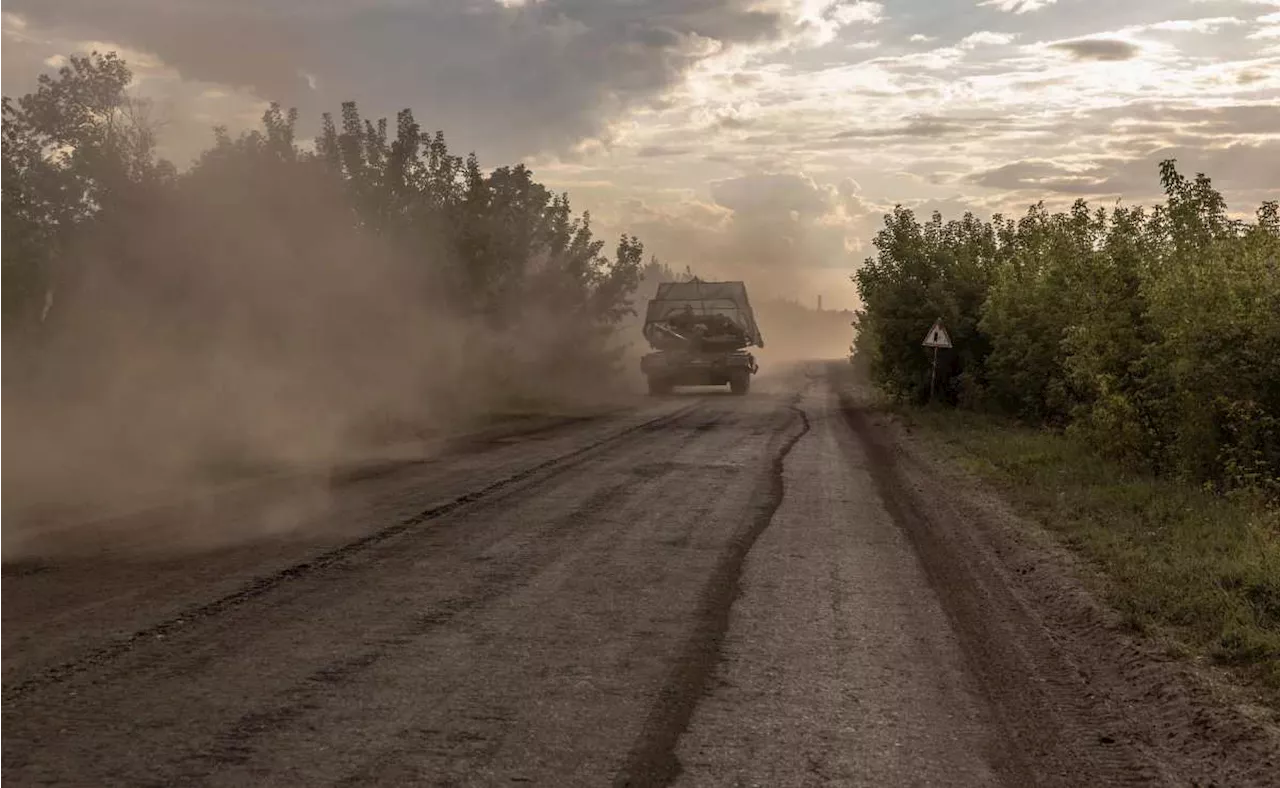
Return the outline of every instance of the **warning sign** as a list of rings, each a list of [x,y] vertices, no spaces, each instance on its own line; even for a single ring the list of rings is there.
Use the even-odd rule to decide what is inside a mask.
[[[940,348],[952,348],[952,343],[946,330],[942,325],[940,319],[933,324],[922,344],[925,347]]]

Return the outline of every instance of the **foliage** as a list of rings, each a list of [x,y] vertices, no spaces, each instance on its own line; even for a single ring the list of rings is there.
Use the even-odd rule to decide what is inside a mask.
[[[1159,170],[1167,201],[1147,212],[1140,208],[1091,209],[1081,200],[1061,214],[1035,205],[1017,222],[997,216],[989,224],[970,217],[945,223],[936,215],[924,225],[901,206],[888,216],[875,242],[878,252],[854,275],[864,306],[857,316],[857,345],[879,385],[901,400],[919,402],[927,398],[930,357],[919,344],[934,319],[942,317],[955,347],[939,355],[938,386],[946,402],[1013,414],[1029,422],[1069,430],[1110,456],[1226,491],[1248,489],[1275,497],[1280,490],[1280,225],[1276,202],[1264,203],[1251,223],[1229,218],[1225,201],[1203,174],[1188,180],[1167,160]]]
[[[949,329],[956,351],[941,358],[939,372],[943,397],[950,401],[970,400],[981,383],[981,363],[988,351],[987,340],[978,329],[980,309],[996,270],[998,246],[994,228],[968,213],[962,220],[945,222],[937,212],[922,226],[911,211],[897,206],[873,242],[879,255],[866,261],[855,277],[865,308],[857,314],[858,350],[867,353],[876,378],[894,395],[921,402],[929,393],[931,360],[919,350],[924,332],[916,330],[924,314],[924,331],[939,317]]]
[[[407,108],[398,114],[394,128],[362,118],[354,102],[343,103],[338,123],[327,113],[313,152],[302,149],[296,141],[297,112],[274,105],[263,115],[262,128],[232,139],[223,128],[215,129],[214,144],[183,174],[155,157],[155,132],[138,103],[128,97],[129,69],[115,53],[70,58],[57,74],[41,76],[37,91],[13,101],[4,98],[4,281],[6,326],[36,332],[61,294],[54,278],[77,277],[91,263],[72,249],[117,234],[108,254],[96,254],[91,266],[124,274],[145,227],[185,206],[182,221],[202,238],[242,254],[234,239],[217,237],[227,229],[229,214],[260,229],[270,226],[280,245],[305,247],[317,217],[298,207],[317,209],[315,194],[340,195],[347,212],[342,230],[375,240],[421,266],[424,308],[450,303],[458,314],[475,316],[499,330],[548,313],[561,316],[583,334],[553,352],[583,351],[608,341],[609,329],[627,313],[642,265],[643,245],[634,237],[622,236],[611,259],[593,233],[589,215],[573,216],[567,195],[553,195],[522,165],[483,172],[476,157],[451,154],[442,133],[426,134]],[[176,245],[163,251],[181,257],[188,252]],[[217,194],[218,204],[201,198]]]

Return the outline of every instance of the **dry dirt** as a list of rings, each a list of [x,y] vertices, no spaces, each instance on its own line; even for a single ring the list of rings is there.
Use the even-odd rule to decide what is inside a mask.
[[[995,500],[933,462],[892,424],[863,406],[846,364],[811,363],[762,373],[748,397],[690,391],[624,411],[513,437],[494,435],[440,455],[345,478],[316,497],[289,489],[193,513],[179,508],[114,523],[110,540],[64,537],[4,569],[3,778],[11,785],[904,785],[1275,785],[1280,749],[1276,732],[1205,695],[1180,667],[1125,635],[1084,592],[1061,553],[1035,539]],[[291,511],[287,530],[256,527],[281,508]]]

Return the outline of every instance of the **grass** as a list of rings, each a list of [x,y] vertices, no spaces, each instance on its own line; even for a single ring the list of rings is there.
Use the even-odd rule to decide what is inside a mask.
[[[1190,485],[1131,472],[1103,459],[1080,441],[980,414],[927,409],[901,411],[916,427],[948,443],[967,469],[996,484],[1015,508],[1046,525],[1059,539],[1102,571],[1109,601],[1135,630],[1170,639],[1176,650],[1230,667],[1266,688],[1273,701],[1280,697],[1280,512],[1245,497],[1224,498]]]

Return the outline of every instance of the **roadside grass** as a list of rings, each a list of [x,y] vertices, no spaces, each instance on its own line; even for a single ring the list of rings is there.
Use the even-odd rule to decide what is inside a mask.
[[[957,460],[971,472],[995,484],[1015,509],[1047,526],[1062,541],[1102,571],[1107,598],[1134,630],[1162,638],[1184,656],[1208,659],[1260,684],[1274,706],[1280,699],[1280,512],[1246,496],[1220,497],[1186,484],[1132,472],[1102,458],[1081,441],[978,413],[929,409],[895,409],[913,425],[954,448]]]

